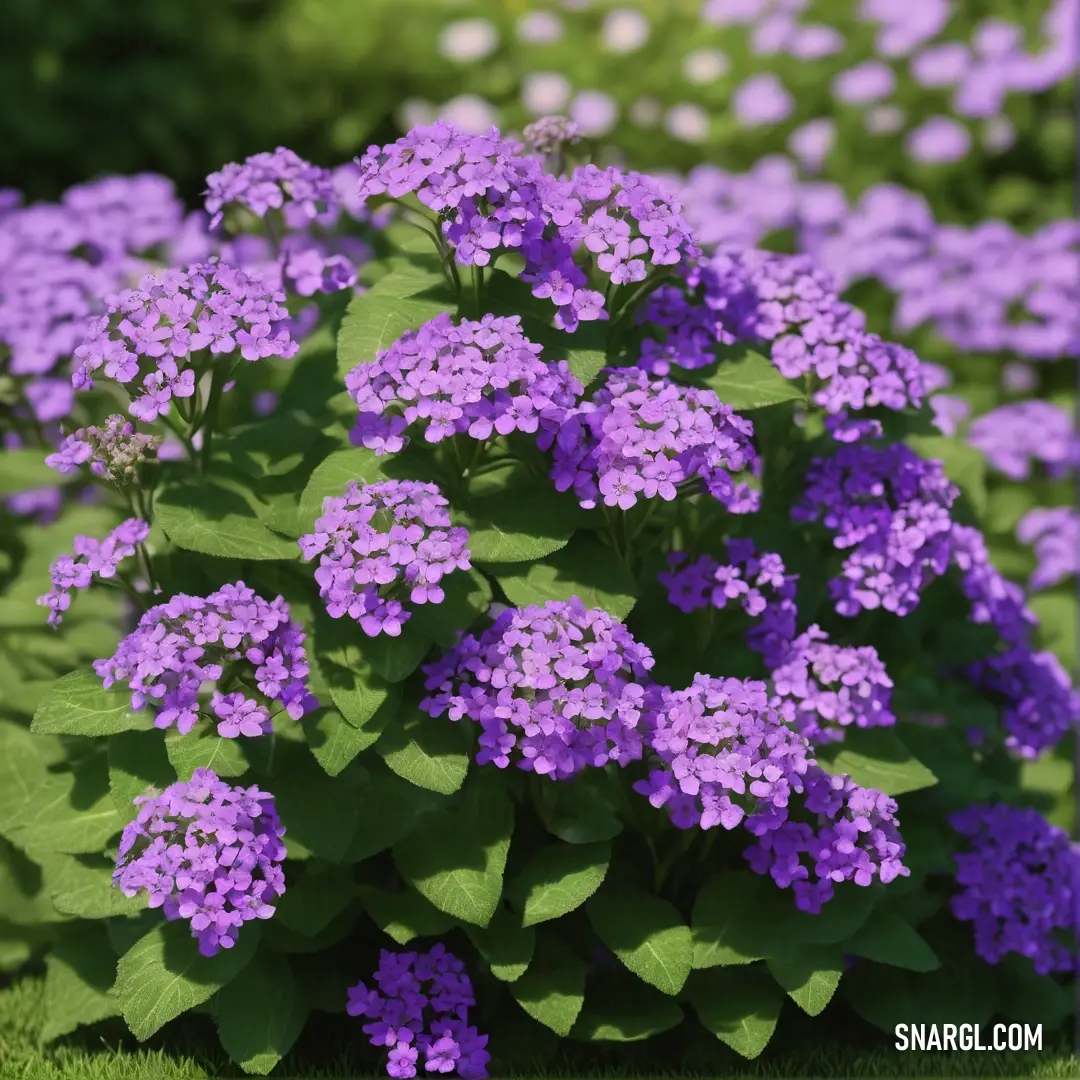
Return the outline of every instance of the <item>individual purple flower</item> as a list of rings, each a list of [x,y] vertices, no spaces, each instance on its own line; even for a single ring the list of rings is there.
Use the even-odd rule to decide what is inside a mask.
[[[974,527],[954,524],[950,541],[952,563],[960,572],[963,591],[971,603],[970,620],[975,623],[991,625],[1007,644],[1021,644],[1027,641],[1037,620],[1027,605],[1024,590],[1007,578],[992,564],[984,536]]]
[[[328,613],[334,618],[348,617],[358,623],[365,634],[397,636],[412,614],[406,604],[440,603],[444,598],[441,582],[446,574],[471,568],[467,529],[451,526],[449,504],[435,484],[406,480],[390,480],[366,486],[350,483],[343,496],[324,498],[322,515],[314,524],[314,533],[301,537],[299,543],[306,561],[320,556],[315,578]]]
[[[778,665],[787,653],[796,635],[796,596],[797,576],[788,574],[780,556],[774,553],[758,553],[752,539],[740,538],[726,540],[726,564],[707,554],[689,562],[685,552],[672,553],[668,558],[669,570],[659,575],[659,582],[668,590],[668,601],[685,613],[708,607],[724,610],[737,602],[745,614],[756,621],[746,634],[747,646],[764,655],[766,666]]]
[[[262,279],[215,261],[181,270],[171,269],[144,277],[138,288],[123,291],[109,306],[107,314],[93,324],[85,343],[74,351],[79,365],[71,381],[78,390],[94,386],[93,373],[103,367],[105,376],[127,386],[132,399],[131,415],[148,423],[169,410],[172,398],[191,398],[196,392],[196,369],[191,364],[192,355],[205,352],[209,356],[238,353],[244,360],[254,361],[275,356],[286,359],[294,356],[299,346],[279,324],[289,318],[282,294],[268,291]]]
[[[897,722],[891,707],[893,683],[873,646],[842,646],[829,643],[827,634],[815,625],[795,639],[782,663],[772,667],[770,675],[774,693],[770,704],[814,746],[843,741],[846,728],[892,726]]]
[[[452,722],[467,719],[480,725],[478,763],[507,768],[513,759],[521,769],[560,780],[567,779],[586,767],[602,767],[613,760],[622,766],[641,757],[642,742],[638,728],[645,706],[648,674],[655,662],[649,650],[635,641],[626,628],[601,609],[589,609],[577,598],[503,611],[480,636],[466,635],[443,657],[424,668],[428,695],[420,707],[436,718],[445,714]]]
[[[85,464],[94,476],[122,485],[130,482],[141,463],[155,457],[163,438],[137,432],[131,422],[114,413],[101,428],[94,425],[79,429],[66,437],[55,452],[46,458],[46,464],[62,474],[72,473]]]
[[[89,588],[95,578],[109,580],[115,578],[120,564],[124,559],[135,554],[137,549],[148,537],[150,530],[148,523],[138,518],[131,518],[119,525],[101,541],[80,534],[74,537],[74,555],[62,556],[50,565],[50,574],[53,585],[49,593],[38,598],[37,603],[50,609],[48,624],[57,627],[61,624],[64,612],[70,607],[72,590]]]
[[[751,76],[736,89],[731,100],[732,109],[739,124],[744,127],[772,126],[785,120],[794,109],[794,100],[776,74],[763,72]]]
[[[864,442],[842,445],[830,458],[814,458],[807,475],[805,494],[791,511],[794,521],[820,521],[832,535],[834,548],[846,552],[841,576],[830,580],[830,591],[839,614],[850,617],[864,610],[884,609],[902,617],[917,608],[922,590],[932,579],[947,572],[951,552],[952,524],[949,511],[960,491],[947,479],[940,462],[924,460],[902,443],[880,447]]]
[[[211,215],[210,228],[215,231],[222,221],[226,208],[231,205],[241,206],[259,218],[264,218],[272,210],[281,210],[287,226],[294,229],[305,228],[331,208],[333,201],[332,177],[328,169],[312,165],[287,148],[279,147],[274,151],[254,154],[241,163],[231,162],[207,177],[206,209]]]
[[[415,1077],[422,1053],[426,1073],[455,1074],[463,1080],[485,1080],[490,1056],[486,1049],[488,1037],[469,1024],[469,1010],[476,1005],[473,987],[463,963],[439,942],[427,953],[381,951],[379,964],[370,988],[363,981],[348,989],[347,1014],[370,1021],[362,1026],[372,1046],[388,1048],[387,1075],[398,1079]]]
[[[617,368],[603,372],[601,388],[563,420],[554,443],[552,477],[561,492],[572,488],[583,508],[595,508],[600,501],[606,506],[627,510],[641,499],[675,500],[679,490],[700,479],[707,491],[733,513],[751,513],[759,505],[759,493],[732,479],[732,474],[756,467],[758,459],[752,443],[753,424],[722,403],[714,392],[654,379],[641,369]]]
[[[480,321],[454,320],[444,313],[402,336],[372,362],[358,365],[346,377],[346,388],[357,404],[360,414],[351,440],[380,454],[397,452],[407,444],[406,429],[422,423],[425,441],[433,444],[458,433],[482,441],[517,431],[537,435],[540,446],[547,446],[584,389],[564,361],[549,364],[541,359],[542,350],[523,335],[519,318],[485,315]]]
[[[949,905],[958,920],[973,923],[976,953],[989,964],[997,964],[1011,953],[1030,958],[1038,975],[1073,972],[1078,944],[1078,911],[1080,907],[1080,856],[1071,846],[1066,831],[1047,822],[1036,810],[1000,804],[971,806],[952,817],[951,825],[966,841],[966,850],[955,854],[957,891]]]
[[[1074,507],[1037,508],[1027,513],[1016,526],[1016,537],[1021,544],[1033,545],[1038,564],[1027,584],[1032,591],[1047,589],[1080,572],[1080,513]]]
[[[1060,477],[1080,463],[1080,438],[1074,428],[1073,416],[1063,407],[1044,400],[1033,399],[1003,405],[977,418],[969,427],[966,441],[984,454],[991,465],[1010,479],[1020,481],[1030,478],[1035,461],[1044,465],[1051,476]]]
[[[244,922],[273,917],[276,901],[285,893],[283,827],[279,820],[272,795],[255,787],[231,786],[207,768],[196,768],[189,781],[178,781],[158,793],[152,789],[133,800],[139,811],[135,820],[124,826],[112,882],[129,899],[145,892],[150,909],[161,908],[166,920],[188,920],[202,955],[209,957],[234,946]]]
[[[922,164],[950,164],[962,158],[970,151],[972,139],[967,129],[951,117],[943,116],[933,116],[924,121],[920,126],[909,132],[905,141],[905,148],[909,157]]]
[[[94,662],[94,669],[107,690],[115,684],[129,688],[133,710],[149,708],[155,712],[154,726],[163,730],[175,725],[180,734],[188,734],[202,715],[214,717],[219,735],[228,738],[271,731],[270,703],[276,702],[296,721],[318,705],[307,689],[308,663],[303,643],[307,637],[296,622],[291,621],[288,606],[281,596],[269,603],[240,581],[203,598],[181,594],[143,614],[134,632],[121,641],[112,657]]]
[[[832,93],[838,100],[850,105],[863,105],[889,97],[894,92],[896,85],[896,78],[892,68],[878,60],[869,60],[843,72],[834,79],[832,85]]]

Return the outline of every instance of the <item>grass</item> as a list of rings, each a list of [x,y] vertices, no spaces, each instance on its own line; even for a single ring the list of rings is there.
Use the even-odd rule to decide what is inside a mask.
[[[631,1047],[591,1055],[588,1063],[550,1057],[532,1067],[509,1069],[492,1075],[547,1080],[662,1077],[709,1078],[728,1080],[779,1080],[786,1077],[874,1080],[899,1077],[944,1078],[1029,1078],[1033,1080],[1062,1080],[1080,1077],[1080,1059],[1072,1055],[1064,1042],[1041,1053],[899,1053],[863,1045],[867,1032],[849,1031],[841,1043],[815,1040],[815,1030],[785,1016],[776,1038],[759,1060],[747,1063],[713,1040],[696,1049],[697,1066],[642,1073],[633,1068],[633,1058],[641,1056]],[[208,1017],[198,1015],[170,1026],[168,1033],[139,1048],[114,1024],[99,1025],[48,1047],[40,1047],[38,1037],[43,1016],[43,984],[41,978],[25,977],[0,990],[0,1079],[5,1080],[229,1080],[245,1075],[227,1061],[217,1043]],[[274,1078],[302,1080],[341,1080],[376,1076],[374,1054],[364,1038],[338,1023],[324,1031],[314,1022],[300,1046],[274,1071]],[[793,1056],[792,1045],[812,1047],[807,1055]]]

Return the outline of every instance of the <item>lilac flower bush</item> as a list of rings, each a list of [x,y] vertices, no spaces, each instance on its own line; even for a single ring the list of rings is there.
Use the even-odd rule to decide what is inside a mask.
[[[53,918],[34,947],[86,950],[85,964],[54,966],[78,983],[65,1030],[119,1014],[140,1040],[197,1005],[212,1010],[224,1050],[246,1072],[268,1073],[298,1040],[312,1011],[343,1013],[359,1051],[393,1077],[498,1075],[539,1026],[580,1044],[700,1026],[745,1058],[761,1054],[786,1006],[817,1015],[823,996],[889,1030],[905,979],[919,978],[919,997],[944,1009],[959,978],[1000,990],[976,1021],[1013,1017],[1033,986],[1057,1021],[1068,1012],[1065,957],[1075,952],[1074,851],[1044,813],[1080,716],[1066,649],[1052,636],[1073,520],[1017,493],[1010,476],[1059,485],[1075,463],[1065,424],[1012,443],[999,430],[1027,430],[1015,411],[943,435],[933,403],[950,377],[841,294],[842,276],[807,253],[778,255],[707,221],[668,181],[587,160],[589,115],[532,125],[522,141],[439,122],[328,171],[281,149],[226,166],[207,179],[206,213],[189,222],[156,186],[74,193],[67,211],[41,213],[42,248],[94,267],[115,252],[123,273],[77,312],[39,372],[80,390],[47,422],[21,396],[10,413],[11,496],[52,485],[56,519],[4,547],[0,667],[0,869],[17,857],[37,866]],[[1000,563],[1001,535],[1040,545],[1038,558]],[[615,20],[604,30],[611,49],[629,49],[642,24]],[[877,94],[866,71],[844,81],[844,97]]]

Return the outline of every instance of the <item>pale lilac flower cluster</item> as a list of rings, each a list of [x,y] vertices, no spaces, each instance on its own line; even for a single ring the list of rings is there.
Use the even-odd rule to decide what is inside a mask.
[[[1016,536],[1021,544],[1033,545],[1038,564],[1028,583],[1032,592],[1046,589],[1080,573],[1080,513],[1074,507],[1038,508],[1028,512],[1017,525]]]
[[[303,643],[306,637],[298,623],[291,621],[287,603],[280,597],[269,603],[240,581],[204,598],[179,594],[166,603],[150,608],[109,659],[94,661],[94,669],[107,690],[115,684],[130,688],[132,709],[151,708],[155,713],[154,726],[163,730],[175,725],[180,734],[188,734],[203,712],[214,716],[218,734],[226,738],[258,736],[272,731],[272,718],[267,702],[276,702],[296,721],[318,705],[307,689],[308,663]],[[211,692],[208,706],[201,699],[206,690]]]
[[[1080,436],[1075,431],[1073,418],[1065,408],[1044,400],[1034,399],[1003,405],[979,417],[970,424],[966,441],[984,454],[991,465],[1010,479],[1020,481],[1030,479],[1036,462],[1044,466],[1051,477],[1059,477],[1080,464]]]
[[[93,373],[103,367],[105,376],[129,387],[131,415],[148,423],[169,410],[172,398],[191,398],[196,392],[196,368],[190,365],[191,356],[204,350],[213,356],[237,352],[244,360],[255,361],[275,356],[287,359],[295,355],[299,346],[280,325],[288,316],[283,294],[268,291],[262,279],[214,261],[184,270],[169,269],[144,277],[139,288],[123,291],[109,306],[107,314],[94,323],[84,345],[74,351],[80,366],[71,381],[78,390],[93,387]]]
[[[102,428],[94,425],[78,429],[66,437],[55,452],[46,458],[46,464],[62,474],[73,472],[87,464],[92,475],[119,484],[127,483],[135,474],[139,464],[154,457],[162,443],[162,438],[137,432],[132,423],[122,416],[115,414],[110,416]]]
[[[758,508],[761,496],[744,482],[735,483],[731,474],[758,467],[759,460],[752,443],[753,424],[722,403],[714,392],[654,379],[638,368],[607,369],[599,390],[564,419],[554,442],[552,476],[558,491],[573,490],[584,509],[602,504],[627,510],[641,499],[675,500],[679,489],[699,479],[707,491],[732,513],[750,513]]]
[[[439,943],[426,953],[381,951],[379,965],[370,988],[362,981],[348,989],[347,1015],[366,1018],[369,1022],[362,1026],[372,1045],[387,1048],[386,1073],[396,1080],[409,1080],[417,1075],[418,1062],[423,1062],[424,1072],[458,1076],[463,1080],[485,1080],[490,1056],[486,1049],[488,1037],[469,1024],[469,1009],[476,1006],[474,991],[463,963]]]
[[[556,156],[562,152],[563,147],[575,145],[581,141],[582,135],[580,128],[574,121],[564,116],[550,115],[541,117],[526,126],[522,132],[525,143],[533,152],[547,157]]]
[[[369,363],[360,364],[346,376],[346,386],[360,413],[351,440],[380,454],[400,451],[407,443],[406,431],[412,424],[424,424],[424,439],[431,444],[459,433],[481,441],[516,431],[537,435],[541,447],[548,446],[565,417],[584,390],[565,362],[547,363],[541,359],[541,348],[523,335],[519,318],[485,315],[480,321],[456,320],[443,313],[413,331],[409,331]]]
[[[166,920],[188,920],[202,955],[209,957],[234,946],[244,922],[273,917],[276,902],[284,893],[285,830],[279,820],[272,795],[255,787],[230,786],[208,768],[197,768],[189,781],[176,782],[159,793],[152,790],[134,800],[139,815],[123,829],[112,883],[129,899],[145,892],[151,909],[161,908]]]
[[[116,576],[120,562],[136,553],[137,547],[148,538],[150,530],[148,523],[138,518],[131,518],[119,525],[101,541],[84,535],[75,535],[73,544],[74,552],[72,556],[61,556],[50,565],[51,591],[37,599],[38,604],[49,608],[48,624],[55,627],[61,624],[64,612],[70,607],[72,590],[89,588],[95,578],[110,580]]]
[[[365,634],[397,636],[413,614],[405,604],[441,603],[445,596],[440,582],[446,574],[471,568],[467,529],[451,526],[449,504],[435,484],[406,480],[390,480],[366,486],[351,482],[342,496],[324,498],[322,516],[314,523],[314,532],[298,540],[306,561],[320,556],[315,578],[328,613],[334,618],[348,617],[358,623]]]
[[[949,512],[960,491],[946,478],[940,462],[924,460],[902,443],[880,446],[864,442],[842,444],[831,457],[814,459],[807,473],[805,493],[792,511],[794,521],[820,521],[832,535],[834,548],[846,552],[842,575],[829,582],[837,613],[850,617],[864,610],[884,609],[902,617],[917,608],[923,588],[934,578],[942,576],[948,568],[953,524]]]
[[[846,727],[860,728],[890,726],[897,722],[891,707],[893,683],[873,646],[841,646],[829,642],[827,634],[815,624],[794,640],[787,656],[769,672],[774,694],[769,704],[814,746],[843,741]]]
[[[1033,809],[1002,805],[975,805],[953,816],[950,824],[967,842],[967,850],[954,855],[959,892],[950,901],[955,918],[973,924],[976,953],[987,962],[995,965],[1012,952],[1031,959],[1038,974],[1073,972],[1077,947],[1080,904],[1080,854],[1070,844],[1068,835]]]
[[[745,635],[748,647],[762,654],[767,666],[773,667],[781,663],[796,635],[796,602],[797,575],[788,574],[780,556],[774,553],[758,553],[754,542],[746,537],[726,540],[726,564],[707,554],[689,562],[685,552],[674,552],[668,558],[669,570],[659,574],[659,582],[667,589],[669,602],[686,613],[708,607],[724,610],[729,602],[738,602],[744,612],[756,621]]]
[[[642,743],[638,728],[646,706],[646,692],[654,660],[649,650],[635,641],[626,628],[601,609],[587,609],[579,598],[503,611],[480,636],[465,635],[448,654],[424,668],[429,695],[420,707],[436,718],[445,714],[453,721],[468,719],[480,725],[478,763],[507,768],[513,759],[521,769],[560,780],[568,779],[586,767],[602,767],[612,760],[622,766],[641,757]]]

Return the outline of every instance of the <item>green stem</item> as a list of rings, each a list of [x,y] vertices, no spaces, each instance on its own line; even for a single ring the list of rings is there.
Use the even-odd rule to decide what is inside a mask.
[[[476,318],[479,319],[483,316],[482,303],[482,296],[484,271],[482,266],[474,265],[471,268],[471,273],[474,309]]]
[[[205,409],[201,418],[201,424],[203,435],[203,442],[200,461],[200,471],[204,476],[210,466],[212,440],[217,418],[218,409],[224,386],[231,372],[231,367],[227,370],[217,368],[213,371],[211,386]]]

